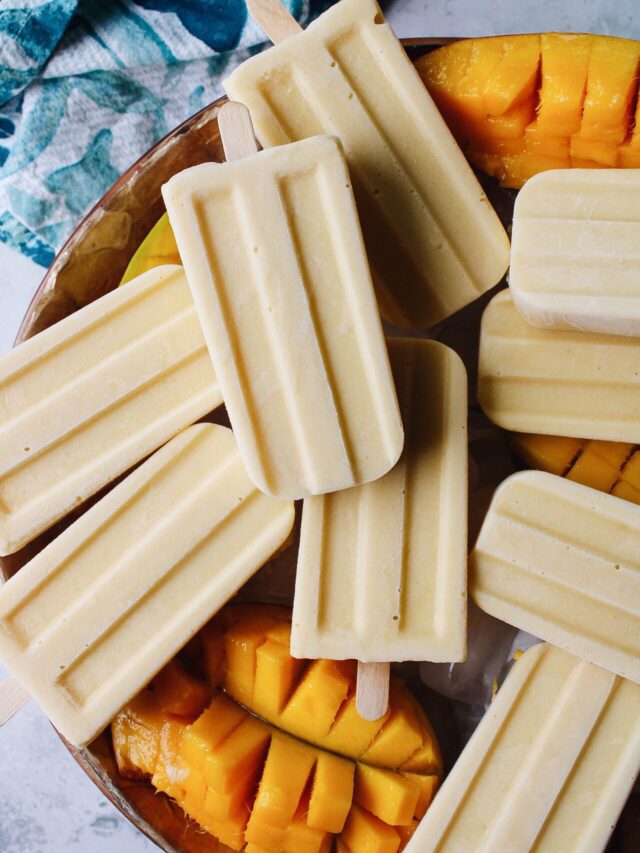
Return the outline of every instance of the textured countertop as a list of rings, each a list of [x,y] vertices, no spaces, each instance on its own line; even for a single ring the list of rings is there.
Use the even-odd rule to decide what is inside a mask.
[[[32,702],[0,732],[0,852],[9,853],[138,853],[156,848],[134,829],[104,798],[69,756],[46,719]],[[400,36],[426,36],[481,35],[551,30],[586,31],[640,38],[640,27],[635,0],[581,0],[580,4],[567,0],[544,0],[531,4],[508,0],[392,0],[385,5],[388,18]],[[33,293],[43,274],[42,269],[0,244],[0,354],[9,349]],[[5,674],[0,665],[0,679]]]

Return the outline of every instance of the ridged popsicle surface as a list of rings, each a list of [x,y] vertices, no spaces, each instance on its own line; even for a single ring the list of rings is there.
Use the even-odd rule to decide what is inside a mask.
[[[264,492],[294,499],[338,490],[382,476],[397,461],[403,438],[393,383],[346,165],[338,141],[324,135],[226,164],[207,164],[183,171],[162,188],[164,197],[230,418],[249,475]]]
[[[514,214],[509,282],[516,306],[529,321],[537,325],[558,328],[575,328],[603,333],[640,335],[640,170],[585,170],[573,169],[546,171],[529,180],[517,197]]]
[[[364,661],[422,660],[443,661],[463,660],[466,648],[467,387],[465,369],[456,353],[439,342],[390,338],[388,345],[405,431],[405,448],[393,470],[377,481],[334,494],[307,498],[304,504],[292,627],[291,652],[298,657],[343,659],[354,658]]]
[[[513,431],[640,443],[640,339],[568,330],[543,329],[529,324],[516,309],[509,291],[504,291],[493,297],[482,317],[479,361],[478,398],[483,411],[497,425]]]
[[[446,779],[406,849],[408,853],[531,853],[557,853],[562,849],[574,853],[599,853],[604,849],[637,776],[640,763],[640,687],[553,646],[541,644],[527,651],[517,662]]]
[[[499,281],[508,266],[509,242],[502,225],[393,31],[386,23],[375,0],[342,0],[303,31],[242,64],[224,83],[228,95],[249,107],[259,141],[267,148],[326,132],[340,138],[345,150],[382,313],[390,321],[402,327],[424,327],[440,321],[479,296]]]
[[[150,271],[35,336],[0,359],[0,554],[12,553],[187,426],[220,405],[222,398],[182,267],[164,266]]]
[[[498,488],[470,559],[470,592],[480,607],[494,616],[586,658],[627,678],[640,682],[640,506],[546,472],[526,471],[511,476]]]
[[[113,717],[285,541],[294,523],[293,503],[272,498],[259,492],[247,477],[230,429],[203,423],[187,429],[162,448],[52,542],[0,589],[0,659],[31,693],[64,736],[77,746],[88,743]]]

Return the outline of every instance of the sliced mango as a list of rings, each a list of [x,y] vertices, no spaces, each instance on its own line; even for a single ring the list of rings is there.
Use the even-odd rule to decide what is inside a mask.
[[[164,710],[169,713],[186,717],[197,717],[205,708],[211,697],[212,690],[209,684],[197,678],[187,671],[186,667],[176,658],[168,663],[158,674],[153,681],[152,686],[155,698]]]
[[[417,60],[416,67],[470,161],[508,187],[519,188],[532,176],[547,169],[566,168],[640,167],[640,131],[638,127],[639,106],[634,120],[631,110],[637,98],[640,41],[584,34],[547,33],[539,36],[507,36],[468,40],[463,48],[454,43],[438,49]]]
[[[182,654],[189,666],[211,670],[214,682],[221,685],[210,703],[195,720],[172,711],[192,711],[201,700],[201,681],[176,659],[113,721],[112,730],[118,764],[129,777],[149,779],[156,789],[170,797],[203,829],[231,849],[260,853],[327,853],[335,849],[380,853],[402,849],[431,800],[441,772],[439,752],[426,715],[401,681],[392,679],[390,712],[374,724],[361,720],[354,707],[355,662],[297,661],[289,657],[290,610],[243,605],[225,609]],[[231,686],[249,698],[252,712],[266,707],[280,726],[297,726],[317,739],[318,745],[300,740],[260,719],[220,690]],[[368,766],[319,747],[344,741],[374,762],[390,762],[391,767]]]
[[[120,284],[124,284],[143,273],[158,266],[169,264],[181,265],[181,260],[173,232],[166,212],[158,221],[148,234],[132,257],[125,271]]]
[[[326,830],[332,833],[342,832],[353,798],[355,765],[350,761],[320,750],[317,757],[312,787],[309,798],[307,822],[310,826]]]
[[[400,849],[401,839],[396,829],[389,825],[354,803],[347,819],[341,838],[350,850],[356,853],[395,853]]]
[[[123,775],[132,778],[139,778],[152,775],[155,771],[160,745],[160,733],[168,717],[149,690],[144,690],[135,697],[117,716],[112,723],[111,730],[115,756],[119,771]]]
[[[419,788],[410,777],[376,767],[358,764],[354,801],[374,815],[390,825],[409,825],[416,814],[418,801],[421,792]]]
[[[274,659],[274,643],[283,645],[279,658],[281,668],[289,647],[290,615],[273,609],[266,614],[259,606],[243,605],[242,612],[235,617],[226,612],[225,650],[227,657],[222,685],[227,693],[250,710],[271,724],[308,742],[355,759],[362,758],[367,762],[393,768],[413,759],[412,765],[406,769],[429,773],[441,765],[437,744],[424,714],[411,694],[398,679],[392,679],[390,712],[383,719],[372,723],[362,719],[355,709],[355,686],[356,666],[354,661],[305,661],[288,676],[283,675],[274,700],[265,678],[257,678],[261,647],[268,646],[270,660]],[[281,713],[274,713],[274,705],[286,702]]]
[[[640,453],[635,445],[627,443],[522,434],[512,436],[512,443],[520,455],[529,466],[559,475],[599,490],[607,492],[636,503],[640,503]]]

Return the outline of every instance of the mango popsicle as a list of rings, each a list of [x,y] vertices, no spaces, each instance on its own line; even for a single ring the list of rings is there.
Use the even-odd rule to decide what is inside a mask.
[[[478,400],[485,414],[497,425],[512,431],[636,443],[640,442],[640,343],[633,338],[567,330],[542,329],[529,324],[516,309],[509,291],[503,291],[494,297],[484,311],[481,328],[478,385]]]
[[[497,490],[470,559],[469,590],[478,605],[493,616],[564,648],[622,676],[640,683],[640,506],[546,472],[526,471],[512,475]]]
[[[511,293],[516,307],[529,322],[539,326],[557,328],[571,328],[602,333],[639,336],[640,329],[640,170],[585,170],[575,169],[544,172],[532,178],[519,193],[515,203],[509,280]]]
[[[398,460],[404,435],[345,160],[338,141],[323,135],[223,164],[205,164],[183,171],[162,187],[165,201],[230,418],[250,478],[264,492],[282,497],[295,498],[339,490],[382,476]],[[248,141],[247,155],[255,144],[246,107],[229,103],[219,113],[226,148],[225,120],[235,133],[237,119],[240,144]]]
[[[325,132],[339,137],[344,146],[382,315],[398,326],[419,328],[437,323],[475,299],[498,282],[507,269],[509,245],[506,233],[447,127],[391,28],[387,25],[375,0],[341,0],[302,32],[294,21],[289,31],[281,22],[287,14],[277,2],[249,4],[253,15],[277,39],[293,33],[281,43],[241,64],[223,84],[229,96],[249,106],[258,138],[264,147],[280,145]],[[280,11],[277,28],[273,26],[273,11]]]
[[[465,368],[454,350],[431,340],[389,339],[388,346],[405,429],[405,448],[399,461],[391,471],[378,481],[334,494],[307,498],[304,502],[291,635],[291,654],[304,658],[358,659],[363,662],[416,660],[463,661],[466,650],[467,389]]]
[[[406,849],[407,853],[493,853],[499,851],[549,853],[602,853],[640,768],[640,687],[548,644],[540,644],[528,650],[515,665],[434,800]]]
[[[0,659],[42,707],[59,731],[74,745],[89,742],[235,592],[289,536],[294,520],[293,504],[263,495],[249,482],[230,429],[203,423],[183,431],[118,485],[0,588]]]
[[[0,555],[11,554],[184,428],[218,406],[222,400],[182,267],[164,266],[150,271],[73,314],[17,347],[0,359]]]

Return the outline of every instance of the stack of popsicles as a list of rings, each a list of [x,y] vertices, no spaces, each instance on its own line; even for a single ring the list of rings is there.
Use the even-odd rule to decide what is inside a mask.
[[[432,326],[485,293],[502,278],[510,257],[505,231],[374,0],[342,0],[303,33],[279,4],[260,0],[253,12],[278,45],[241,65],[225,84],[232,102],[218,116],[228,163],[189,168],[166,183],[163,194],[184,266],[154,269],[22,345],[0,361],[0,554],[14,552],[147,456],[157,451],[55,539],[0,590],[0,657],[71,742],[85,745],[284,542],[294,526],[293,499],[304,499],[291,640],[294,656],[359,660],[358,709],[376,719],[385,711],[390,661],[462,662],[466,652],[467,550],[466,371],[456,352],[435,341],[383,336],[380,315],[402,328]],[[640,508],[550,475],[527,472],[508,479],[496,495],[471,558],[470,592],[484,610],[548,641],[519,660],[409,845],[412,850],[596,850],[605,842],[640,767],[640,670]],[[491,421],[510,429],[640,442],[640,344],[628,336],[640,329],[640,288],[636,261],[640,216],[630,171],[540,175],[517,200],[509,291],[494,297],[483,316],[478,399]],[[196,422],[224,401],[232,429]],[[555,323],[557,330],[535,328],[530,322]]]

